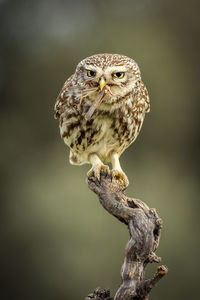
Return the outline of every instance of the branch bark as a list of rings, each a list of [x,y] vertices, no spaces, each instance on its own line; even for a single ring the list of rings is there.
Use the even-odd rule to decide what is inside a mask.
[[[159,217],[155,209],[149,208],[145,203],[138,199],[127,197],[118,181],[112,179],[111,175],[107,174],[101,174],[101,179],[99,182],[97,178],[93,177],[88,178],[88,185],[90,189],[98,195],[101,204],[110,214],[114,216],[120,221],[128,226],[130,237],[125,249],[125,257],[121,272],[122,283],[115,295],[114,300],[148,300],[151,290],[157,283],[168,271],[167,266],[162,266],[158,267],[157,272],[152,279],[145,279],[145,269],[148,263],[159,262],[162,260],[155,253],[158,247],[161,233],[162,221]],[[110,298],[110,291],[97,288],[93,293],[88,295],[85,299],[88,300],[112,300],[113,298]]]

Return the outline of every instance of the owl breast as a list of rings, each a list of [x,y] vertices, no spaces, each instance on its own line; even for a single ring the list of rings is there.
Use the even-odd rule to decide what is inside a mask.
[[[139,133],[144,117],[144,107],[143,109],[137,104],[131,96],[123,102],[122,105],[112,106],[112,109],[105,110],[100,106],[93,115],[90,120],[85,120],[84,116],[89,108],[86,104],[78,107],[72,111],[67,109],[66,108],[60,119],[61,121],[60,125],[61,133],[65,143],[70,147],[71,151],[70,158],[70,162],[74,164],[82,164],[90,162],[88,158],[91,153],[96,153],[102,161],[110,162],[110,155],[113,151],[121,155],[126,148],[134,141]]]
[[[109,161],[109,155],[113,150],[118,148],[119,146],[119,140],[115,137],[113,128],[112,127],[112,119],[107,116],[101,117],[101,113],[93,121],[93,125],[91,131],[91,136],[93,135],[91,142],[88,146],[86,152],[91,153],[97,153],[97,154],[102,161]]]

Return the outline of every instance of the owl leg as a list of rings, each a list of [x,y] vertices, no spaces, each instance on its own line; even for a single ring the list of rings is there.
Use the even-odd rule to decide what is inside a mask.
[[[97,155],[98,154],[93,153],[89,155],[89,161],[92,165],[92,168],[88,171],[87,176],[90,177],[94,176],[100,181],[101,172],[109,174],[110,172],[109,167],[106,165],[104,165]]]
[[[114,178],[120,181],[120,182],[123,187],[127,187],[129,185],[129,181],[126,175],[123,171],[120,164],[119,159],[119,158],[118,154],[114,152],[114,153],[111,154],[111,163],[113,168],[111,172],[113,177]]]

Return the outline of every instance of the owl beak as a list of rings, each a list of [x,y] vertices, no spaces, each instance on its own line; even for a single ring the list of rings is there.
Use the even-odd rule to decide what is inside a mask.
[[[99,81],[100,90],[102,91],[103,89],[106,85],[107,84],[104,78],[105,77],[101,77]]]

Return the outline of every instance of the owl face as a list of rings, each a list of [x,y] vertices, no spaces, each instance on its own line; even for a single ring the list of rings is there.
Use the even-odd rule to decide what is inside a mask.
[[[139,68],[135,61],[130,58],[126,56],[115,54],[97,54],[99,55],[94,55],[85,59],[79,63],[76,69],[73,80],[75,85],[77,84],[82,86],[84,88],[96,88],[96,91],[90,95],[90,99],[93,100],[97,97],[99,92],[106,86],[109,87],[110,93],[107,93],[103,100],[104,103],[114,103],[120,96],[120,98],[124,96],[128,93],[134,88],[135,84],[141,77]]]

